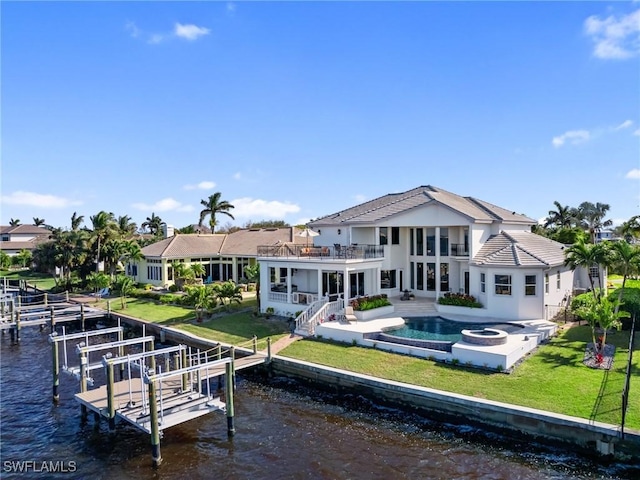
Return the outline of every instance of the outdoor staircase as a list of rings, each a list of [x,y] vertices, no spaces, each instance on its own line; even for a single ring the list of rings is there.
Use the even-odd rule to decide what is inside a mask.
[[[428,316],[436,314],[437,312],[434,301],[429,299],[417,298],[413,300],[408,300],[404,301],[400,300],[400,297],[389,297],[389,299],[395,307],[393,312],[383,316],[380,318],[401,317],[407,317]]]

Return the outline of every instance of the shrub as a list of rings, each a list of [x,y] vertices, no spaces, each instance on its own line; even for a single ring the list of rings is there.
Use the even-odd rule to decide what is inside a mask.
[[[358,311],[362,311],[369,310],[386,306],[392,305],[385,294],[370,296],[358,298],[351,301],[350,305],[354,310]]]
[[[446,292],[443,297],[438,298],[438,304],[445,305],[460,306],[464,307],[477,308],[481,308],[484,306],[477,301],[475,297],[467,294],[460,293],[456,293]]]
[[[631,316],[626,318],[621,318],[622,328],[626,330],[631,330],[632,317],[635,315],[637,318],[640,314],[640,288],[631,288],[627,287],[623,290],[622,301],[620,307],[620,311],[627,311]],[[610,300],[618,300],[619,290],[616,290],[609,295]],[[636,329],[639,328],[637,322],[636,324]]]
[[[168,290],[173,293],[177,292],[179,289],[177,285],[175,284],[173,284],[169,286]]]

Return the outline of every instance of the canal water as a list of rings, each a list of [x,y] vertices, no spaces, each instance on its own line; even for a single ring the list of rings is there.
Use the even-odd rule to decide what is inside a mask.
[[[126,424],[119,424],[113,434],[103,421],[96,430],[92,414],[84,426],[80,420],[80,408],[73,398],[78,386],[71,377],[61,374],[60,404],[51,403],[51,353],[46,330],[23,329],[21,345],[12,345],[8,333],[0,338],[0,362],[1,478],[164,479],[403,479],[558,479],[640,479],[640,468],[618,464],[598,464],[570,452],[487,434],[471,427],[437,424],[410,413],[381,407],[355,396],[339,397],[309,389],[286,379],[261,380],[239,376],[235,399],[236,415],[236,434],[231,441],[227,436],[226,419],[222,414],[211,414],[167,430],[161,442],[163,463],[157,471],[151,467],[150,436]]]

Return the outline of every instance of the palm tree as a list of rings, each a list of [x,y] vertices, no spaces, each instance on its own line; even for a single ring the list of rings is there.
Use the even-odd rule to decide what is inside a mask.
[[[126,239],[130,238],[135,232],[137,229],[137,223],[133,222],[131,217],[127,215],[119,216],[116,221],[118,233],[120,234],[121,238]]]
[[[124,241],[116,238],[109,238],[104,243],[102,251],[102,257],[105,264],[105,271],[108,270],[112,279],[115,275],[118,268],[118,264],[125,253],[125,248]]]
[[[626,282],[628,276],[634,269],[637,270],[640,265],[640,246],[637,245],[633,246],[623,240],[612,243],[610,248],[612,255],[612,264],[620,271],[622,271],[623,279],[621,287],[618,293],[618,300],[615,312],[618,312]]]
[[[121,261],[126,262],[131,265],[132,264],[137,266],[137,262],[138,262],[144,258],[141,250],[140,245],[136,240],[124,240],[123,250],[124,252],[121,258]],[[136,267],[134,277],[137,281],[137,269]]]
[[[217,301],[211,286],[188,286],[186,289],[188,303],[194,306],[196,313],[196,320],[202,323],[204,311],[214,307],[217,305]]]
[[[558,201],[554,201],[554,205],[556,206],[556,210],[549,210],[548,215],[544,225],[546,229],[551,226],[570,228],[575,219],[573,215],[573,209],[568,206],[562,206]]]
[[[583,268],[587,271],[591,289],[597,301],[600,297],[600,292],[595,289],[592,272],[592,268],[599,268],[599,266],[605,259],[604,247],[600,244],[591,244],[585,243],[582,239],[565,250],[565,260],[564,264],[574,270],[578,268]]]
[[[18,260],[23,268],[26,268],[27,264],[30,264],[32,260],[32,252],[26,249],[21,249],[16,255],[17,260]]]
[[[126,303],[126,299],[133,289],[134,283],[132,279],[124,275],[120,275],[122,276],[118,276],[114,285],[116,289],[120,294],[122,308],[125,309],[127,305]]]
[[[260,310],[260,264],[256,262],[255,264],[244,267],[244,273],[249,282],[256,284],[256,293],[257,307],[258,313]]]
[[[84,222],[84,216],[80,215],[81,216],[78,216],[75,211],[72,215],[71,220],[71,229],[75,231],[79,229],[80,225]]]
[[[216,192],[206,200],[201,200],[201,204],[205,207],[200,213],[199,226],[202,226],[204,220],[207,215],[210,215],[209,225],[212,233],[215,233],[215,228],[217,224],[216,214],[223,214],[228,216],[232,219],[235,219],[229,211],[235,207],[225,200],[220,200],[221,194],[220,192]]]
[[[0,251],[0,269],[4,270],[8,270],[11,264],[11,258],[6,252],[2,251]]]
[[[9,224],[10,222],[10,226],[15,227],[15,226],[19,226],[21,223],[19,219],[15,219],[11,218]]]
[[[97,273],[99,270],[101,249],[102,245],[114,230],[115,223],[113,214],[105,211],[101,211],[97,214],[90,217],[93,227],[93,236],[97,243],[96,268]]]
[[[111,283],[109,276],[101,272],[91,272],[87,277],[87,282],[89,287],[93,289],[94,293],[96,293],[101,289],[109,287]],[[96,303],[98,300],[98,296],[96,296]]]
[[[195,278],[199,278],[201,279],[205,274],[206,273],[205,268],[201,263],[194,263],[190,265],[190,269],[193,274]]]
[[[634,238],[640,237],[640,215],[635,215],[627,221],[622,223],[618,228],[619,233],[626,241],[630,243]]]
[[[242,294],[241,287],[236,285],[235,283],[231,281],[221,283],[213,284],[212,286],[218,299],[222,305],[227,305],[227,309],[232,302],[241,303],[243,299]],[[226,299],[229,303],[224,303]]]
[[[144,229],[149,229],[150,233],[155,236],[161,231],[162,227],[162,221],[160,217],[155,215],[152,211],[151,217],[147,217],[145,221],[141,226]]]
[[[610,208],[609,204],[599,203],[594,204],[590,202],[584,202],[579,205],[577,210],[581,225],[589,232],[592,244],[596,242],[596,236],[602,229],[612,225],[612,220],[603,220]]]
[[[37,226],[41,226],[45,224],[45,220],[37,217],[33,217],[33,225]]]

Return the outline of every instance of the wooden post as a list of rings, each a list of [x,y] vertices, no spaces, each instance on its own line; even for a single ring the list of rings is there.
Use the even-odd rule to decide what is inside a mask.
[[[257,337],[255,334],[252,339],[253,347],[253,353],[256,354],[257,354]]]
[[[80,307],[81,326],[82,331],[85,331],[85,318],[84,307],[84,303],[82,303],[81,302]]]
[[[125,364],[121,362],[120,367],[120,375],[119,377],[121,382],[124,378]],[[121,345],[118,348],[118,356],[123,358],[124,354],[124,347],[125,346]],[[124,333],[121,329],[118,333],[118,340],[123,342],[124,338]]]
[[[234,381],[233,379],[235,375],[233,363],[230,362],[225,365],[226,373],[226,388],[225,393],[228,436],[233,437],[235,433],[234,416],[234,401],[233,397],[234,385]]]
[[[56,324],[54,307],[52,305],[50,308],[50,333],[54,333],[55,331],[55,326]]]
[[[111,301],[109,300],[107,300],[107,309],[108,317],[111,318]]]
[[[69,292],[67,289],[65,292],[65,299],[66,303],[69,303]]]
[[[44,295],[44,306],[47,306],[48,304],[48,293],[45,292],[43,295]]]
[[[162,463],[162,459],[160,449],[160,434],[158,420],[158,413],[155,382],[151,381],[148,386],[148,390],[150,414],[151,432],[152,456],[153,467],[158,467]]]
[[[219,360],[222,358],[222,348],[221,344],[218,344],[216,348],[217,348],[216,358]],[[222,387],[222,375],[219,375],[218,378],[218,389],[220,390]]]
[[[107,372],[107,387],[108,405],[108,409],[109,429],[114,431],[115,427],[115,418],[114,379],[114,367],[112,362],[108,362],[106,368]]]
[[[54,340],[52,343],[52,362],[53,384],[53,401],[58,403],[59,399],[59,394],[58,390],[59,386],[59,357],[58,342]]]
[[[182,376],[182,391],[184,392],[188,391],[188,375],[189,374],[185,373]],[[186,349],[182,349],[182,364],[183,368],[185,368],[189,366],[187,363],[187,354]]]
[[[20,313],[18,310],[16,317],[15,329],[16,331],[16,337],[15,339],[17,344],[20,342],[20,332],[21,324]]]
[[[237,389],[236,388],[236,384],[235,365],[235,347],[231,345],[230,350],[230,356],[231,362],[230,360],[231,366],[232,376],[232,380],[233,390]]]
[[[155,374],[156,368],[156,362],[155,355],[151,355],[149,358],[150,368]],[[149,343],[149,351],[152,352],[155,350],[154,346],[154,342],[152,339]],[[143,334],[144,336],[144,332],[143,330]]]
[[[85,352],[80,352],[80,392],[82,393],[87,391],[87,357]],[[87,418],[87,409],[86,405],[82,404],[81,407],[81,420],[84,422]]]
[[[271,344],[272,345],[271,337],[268,337],[267,340],[267,362],[270,363],[271,363],[272,359]]]
[[[170,370],[170,357],[168,353],[166,353],[164,354],[165,364],[165,372],[169,372]]]

